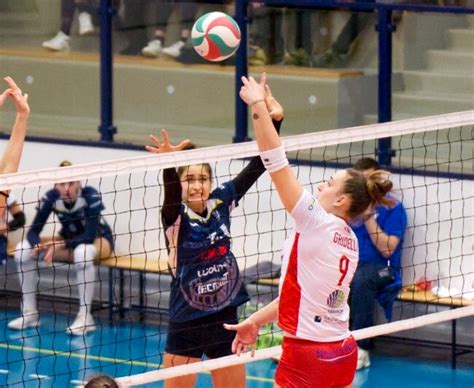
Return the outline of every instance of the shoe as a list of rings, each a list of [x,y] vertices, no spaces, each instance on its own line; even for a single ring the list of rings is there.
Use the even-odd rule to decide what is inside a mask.
[[[91,332],[96,330],[94,319],[90,313],[84,314],[79,313],[74,321],[67,329],[68,334],[78,336]]]
[[[348,54],[341,54],[331,51],[329,51],[324,54],[317,56],[313,59],[313,67],[328,68],[338,68],[343,67],[347,64],[347,60]]]
[[[266,55],[263,49],[257,46],[249,46],[248,53],[248,65],[253,66],[264,66],[267,61]]]
[[[163,49],[162,52],[167,55],[171,57],[176,58],[181,54],[181,50],[184,48],[185,44],[183,41],[178,41],[176,42],[170,46]]]
[[[79,28],[79,34],[82,35],[89,35],[93,33],[94,33],[94,26],[93,26],[91,14],[87,12],[82,12],[78,14]]]
[[[69,43],[70,37],[60,30],[56,35],[56,36],[49,40],[42,43],[42,47],[52,51],[69,51],[70,49],[70,45]]]
[[[162,47],[162,43],[159,39],[155,39],[149,42],[148,42],[147,46],[142,49],[141,52],[143,56],[147,57],[151,57],[155,58],[156,57],[161,53],[163,49]]]
[[[358,348],[358,352],[357,367],[356,369],[359,370],[370,367],[371,364],[370,361],[369,351],[361,348]]]
[[[284,59],[284,63],[288,65],[309,67],[311,65],[310,61],[310,57],[306,51],[302,48],[300,48],[290,53],[285,53]]]
[[[40,323],[39,319],[39,315],[37,311],[33,313],[27,313],[15,319],[14,319],[8,323],[8,328],[15,330],[23,330],[29,328],[33,328],[38,327]]]

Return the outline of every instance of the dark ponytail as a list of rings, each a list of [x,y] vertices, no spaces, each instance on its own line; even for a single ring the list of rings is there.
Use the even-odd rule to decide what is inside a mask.
[[[393,200],[386,198],[386,194],[391,191],[393,184],[388,177],[389,173],[383,170],[377,170],[371,173],[366,177],[362,172],[351,168],[347,169],[348,178],[345,183],[344,192],[350,195],[351,199],[351,204],[348,210],[348,216],[352,219],[357,217],[366,211],[369,206],[380,204],[387,206],[393,205]]]

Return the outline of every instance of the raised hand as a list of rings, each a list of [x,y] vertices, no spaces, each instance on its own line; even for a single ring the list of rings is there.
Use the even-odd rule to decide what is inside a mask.
[[[259,327],[250,317],[240,323],[234,325],[228,324],[224,324],[224,329],[236,331],[236,335],[233,341],[232,346],[232,352],[240,356],[241,353],[246,353],[250,346],[251,352],[251,356],[253,357],[255,353],[255,346],[259,332]]]
[[[265,84],[265,102],[271,118],[277,121],[281,121],[283,119],[284,115],[284,111],[282,106],[281,105],[275,98],[272,94],[269,84]]]
[[[156,136],[152,135],[149,136],[151,141],[156,147],[146,145],[145,148],[150,152],[158,154],[171,152],[180,151],[186,148],[190,143],[189,139],[184,140],[175,146],[170,143],[169,136],[166,129],[162,129],[162,142]]]
[[[29,115],[30,111],[30,108],[28,104],[28,94],[23,94],[21,90],[15,82],[11,77],[7,76],[8,77],[4,77],[4,81],[8,84],[8,88],[0,97],[0,106],[2,105],[6,97],[10,97],[13,101],[15,105],[17,113],[22,114]]]
[[[247,105],[252,106],[260,102],[265,101],[266,92],[265,91],[266,80],[267,78],[266,73],[262,73],[260,80],[258,83],[252,76],[248,77],[244,77],[241,78],[243,85],[240,90],[239,94],[242,99]]]

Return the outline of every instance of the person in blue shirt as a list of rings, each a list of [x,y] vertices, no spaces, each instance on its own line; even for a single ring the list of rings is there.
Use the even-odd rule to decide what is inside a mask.
[[[385,311],[386,319],[391,320],[393,304],[401,288],[402,283],[401,274],[401,253],[404,235],[407,225],[407,215],[402,203],[390,193],[386,195],[393,201],[390,207],[378,206],[370,211],[370,215],[362,222],[351,226],[358,239],[359,247],[359,263],[351,285],[350,307],[351,315],[351,331],[374,326],[375,302],[379,302]],[[370,366],[369,350],[373,347],[370,339],[358,341],[358,357],[357,370]],[[378,163],[373,158],[362,158],[354,164],[354,169],[362,171],[366,174],[379,169]],[[378,272],[388,265],[394,269],[394,280],[387,285],[380,284]]]
[[[111,229],[103,218],[101,213],[104,208],[100,193],[94,188],[90,186],[81,186],[80,181],[57,183],[54,188],[45,193],[38,206],[37,213],[27,234],[27,238],[18,244],[15,251],[15,258],[18,268],[18,273],[23,295],[22,300],[22,312],[21,316],[9,322],[8,328],[19,330],[39,326],[39,318],[36,297],[38,279],[37,266],[37,260],[43,259],[47,264],[53,261],[64,261],[73,264],[76,274],[80,306],[78,314],[73,323],[68,327],[67,332],[72,335],[81,335],[95,330],[95,324],[91,313],[92,301],[95,289],[96,270],[94,266],[94,260],[109,257],[114,247],[114,241]],[[55,214],[61,225],[60,234],[47,241],[41,239],[40,234],[48,220],[51,213]],[[63,161],[60,166],[65,167],[72,165],[67,161]]]
[[[200,361],[204,354],[209,358],[217,358],[232,354],[231,344],[236,334],[224,329],[223,324],[229,322],[238,323],[237,307],[249,300],[238,266],[236,259],[231,250],[232,238],[230,232],[230,214],[243,196],[266,170],[258,156],[251,159],[244,169],[233,179],[212,190],[212,168],[207,163],[163,170],[165,196],[161,214],[166,236],[169,257],[168,262],[173,279],[172,283],[169,308],[170,319],[164,359],[164,366],[168,367]],[[212,371],[213,386],[218,388],[237,387],[245,387],[245,366],[237,365]],[[146,146],[148,150],[155,153],[171,152],[190,148],[190,143],[186,140],[174,147],[170,144],[167,132],[162,130],[163,142],[151,135],[152,141],[156,147]],[[275,100],[268,88],[266,100],[275,125],[278,131],[283,117],[283,111],[280,104]],[[195,374],[168,380],[165,387],[193,387],[196,380]]]

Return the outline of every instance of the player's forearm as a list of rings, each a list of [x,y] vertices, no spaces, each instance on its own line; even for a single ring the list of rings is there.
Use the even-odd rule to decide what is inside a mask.
[[[386,258],[388,258],[392,255],[398,244],[400,240],[398,237],[386,234],[378,224],[376,220],[371,216],[365,223],[368,232],[372,242],[380,253]]]
[[[258,311],[252,314],[249,318],[255,325],[261,326],[274,321],[278,319],[278,306],[279,298],[277,298]]]
[[[25,112],[19,112],[16,116],[16,120],[9,140],[5,151],[3,157],[3,164],[2,162],[3,169],[2,173],[13,173],[17,171],[19,166],[20,161],[23,148],[27,125],[28,121],[29,113]]]
[[[264,101],[256,102],[251,108],[253,125],[255,130],[255,134],[258,145],[260,151],[265,151],[280,147],[281,143],[278,133],[276,131],[271,118],[270,117],[268,110]]]

